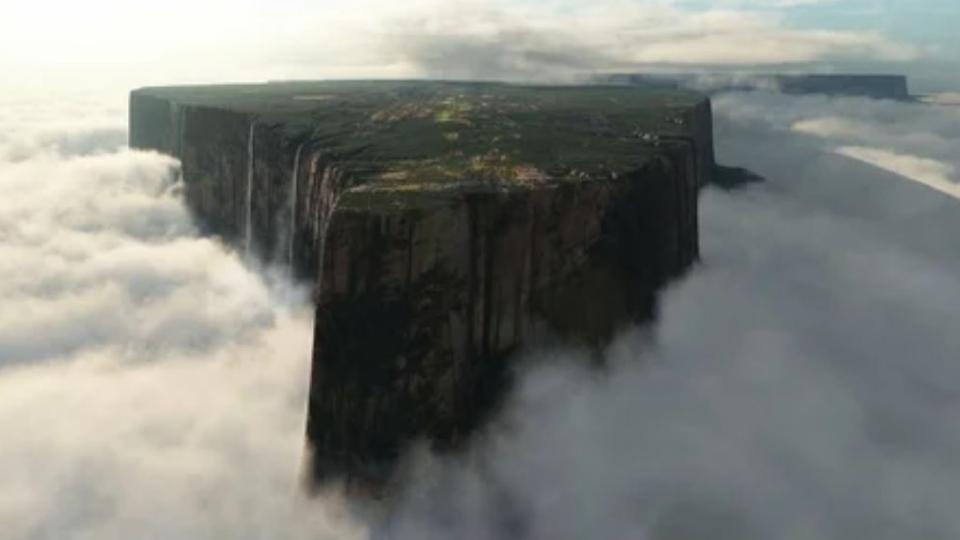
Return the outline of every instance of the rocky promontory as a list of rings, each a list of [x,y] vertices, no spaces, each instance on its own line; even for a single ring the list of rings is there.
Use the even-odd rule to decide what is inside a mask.
[[[172,154],[181,160],[187,202],[205,229],[253,256],[290,266],[298,277],[313,283],[316,308],[315,335],[307,433],[317,480],[341,475],[364,481],[382,482],[409,441],[426,437],[438,448],[456,447],[488,415],[506,384],[512,359],[524,345],[546,336],[591,347],[604,345],[619,328],[655,316],[657,293],[668,280],[681,274],[698,256],[697,193],[714,172],[710,102],[690,91],[624,86],[542,87],[479,83],[411,82],[293,82],[255,85],[149,88],[134,91],[130,99],[131,146]]]

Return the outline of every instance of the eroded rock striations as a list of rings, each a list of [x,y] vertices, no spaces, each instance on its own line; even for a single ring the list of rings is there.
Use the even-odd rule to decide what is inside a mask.
[[[400,82],[301,82],[258,85],[140,89],[131,96],[131,146],[175,154],[182,162],[187,201],[201,223],[212,233],[257,256],[290,265],[300,277],[315,284],[316,320],[308,426],[316,479],[339,475],[365,481],[382,482],[407,442],[425,436],[441,448],[455,446],[484,418],[503,388],[510,356],[545,332],[589,345],[602,345],[622,326],[654,316],[657,290],[691,264],[698,255],[697,192],[714,172],[710,102],[697,93],[628,87],[531,87],[491,84]]]

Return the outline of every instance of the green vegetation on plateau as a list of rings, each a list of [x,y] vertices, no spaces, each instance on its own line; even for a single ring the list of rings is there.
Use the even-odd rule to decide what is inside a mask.
[[[628,86],[525,86],[490,83],[379,81],[327,81],[191,87],[148,88],[136,91],[184,106],[230,110],[249,115],[252,121],[280,129],[291,145],[311,144],[349,171],[349,183],[363,191],[430,190],[492,182],[509,186],[589,178],[608,178],[642,166],[660,137],[689,135],[689,109],[704,99],[700,94],[669,89]]]

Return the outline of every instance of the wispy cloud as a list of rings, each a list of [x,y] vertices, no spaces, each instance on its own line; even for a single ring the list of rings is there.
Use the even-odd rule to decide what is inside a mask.
[[[54,66],[76,78],[84,73],[113,78],[122,69],[131,83],[191,80],[396,76],[479,76],[489,78],[536,77],[550,71],[561,76],[590,70],[633,69],[652,64],[751,65],[859,59],[903,60],[917,57],[923,50],[873,30],[829,30],[812,25],[797,27],[783,16],[784,2],[733,2],[694,7],[667,0],[628,2],[612,0],[586,4],[563,2],[536,3],[418,0],[399,5],[381,0],[365,0],[346,5],[288,0],[267,6],[248,2],[199,4],[174,0],[148,17],[124,3],[101,0],[70,8],[69,24],[49,24],[43,9],[23,3],[0,22],[0,46],[18,54],[0,60],[0,69],[26,78],[32,71],[35,77]],[[87,29],[95,26],[99,30],[94,37]]]

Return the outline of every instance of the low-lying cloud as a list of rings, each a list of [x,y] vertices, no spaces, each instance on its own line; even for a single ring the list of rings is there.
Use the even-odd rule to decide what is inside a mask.
[[[51,102],[9,111],[18,119],[0,125],[0,175],[0,315],[0,429],[6,434],[0,449],[0,526],[6,539],[237,538],[349,538],[358,531],[333,496],[307,502],[299,489],[312,315],[300,290],[252,271],[229,249],[199,235],[176,191],[178,164],[167,156],[116,149],[124,130],[104,134],[102,115],[73,117],[66,126]]]
[[[920,157],[908,154],[902,154],[882,149],[850,146],[851,147],[841,147],[836,150],[838,154],[862,161],[888,171],[898,174],[960,200],[960,183],[954,180],[956,173],[956,169],[953,165],[932,159]]]

